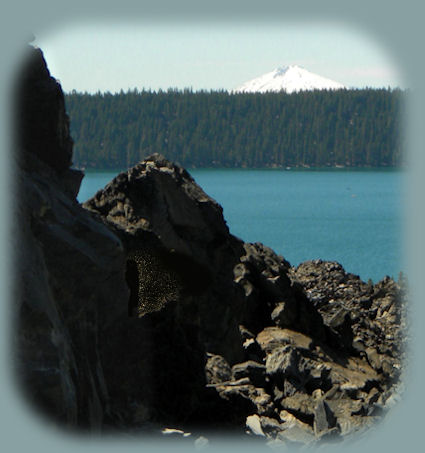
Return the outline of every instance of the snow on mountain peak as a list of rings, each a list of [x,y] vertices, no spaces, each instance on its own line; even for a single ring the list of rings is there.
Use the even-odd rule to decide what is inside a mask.
[[[289,93],[306,90],[339,89],[346,88],[342,84],[313,73],[297,65],[290,65],[277,68],[273,71],[247,82],[234,90],[235,93],[248,92],[273,92],[284,91]]]

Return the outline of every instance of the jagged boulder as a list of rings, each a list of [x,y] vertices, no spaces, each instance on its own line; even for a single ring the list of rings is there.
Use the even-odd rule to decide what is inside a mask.
[[[247,244],[230,234],[222,214],[222,208],[200,188],[186,170],[170,162],[159,154],[154,154],[127,171],[120,174],[83,206],[100,217],[121,239],[127,251],[128,261],[134,268],[138,267],[139,283],[132,285],[137,288],[136,305],[129,310],[139,316],[161,307],[166,303],[192,299],[194,304],[194,313],[199,311],[200,335],[208,352],[221,355],[232,364],[247,357],[243,349],[239,326],[243,326],[256,334],[267,325],[289,326],[323,340],[327,334],[322,318],[297,284],[293,284],[289,277],[290,264],[263,244]],[[158,294],[155,282],[169,281],[167,294]],[[149,272],[143,267],[143,263],[149,263]],[[167,278],[159,269],[167,269]]]
[[[120,174],[83,205],[86,209],[100,216],[107,225],[114,230],[124,243],[129,261],[137,254],[139,261],[149,264],[139,268],[140,281],[144,280],[144,292],[138,291],[138,302],[135,312],[139,315],[158,309],[168,303],[175,306],[176,316],[179,304],[185,303],[192,306],[193,317],[197,317],[198,331],[208,352],[222,354],[231,362],[242,358],[243,350],[241,343],[238,322],[242,299],[239,288],[233,283],[233,269],[242,253],[242,242],[230,234],[222,214],[222,208],[201,189],[184,169],[166,160],[162,155],[154,154],[126,172]],[[165,279],[170,282],[167,293],[159,294],[156,300],[151,299],[159,292],[155,290],[155,281],[161,281],[161,288]],[[147,279],[151,279],[151,284],[147,285]]]

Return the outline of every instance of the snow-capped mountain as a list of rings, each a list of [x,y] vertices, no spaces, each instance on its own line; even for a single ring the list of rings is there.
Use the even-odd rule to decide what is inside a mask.
[[[308,90],[339,89],[345,88],[343,84],[337,82],[313,73],[297,65],[291,65],[276,69],[259,77],[249,81],[234,90],[235,93],[246,92],[277,92],[283,90],[288,93],[299,91]]]

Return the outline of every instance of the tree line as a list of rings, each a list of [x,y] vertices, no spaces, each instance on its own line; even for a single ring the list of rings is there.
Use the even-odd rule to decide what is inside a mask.
[[[403,93],[400,89],[345,89],[333,91],[306,91],[295,93],[230,93],[226,91],[199,91],[170,89],[166,91],[139,91],[135,89],[126,92],[93,94],[73,92],[66,94],[66,107],[71,120],[71,134],[74,140],[74,165],[78,167],[112,169],[130,167],[154,152],[159,152],[169,159],[186,167],[250,167],[341,166],[370,167],[399,166],[402,162],[400,135],[400,115]]]

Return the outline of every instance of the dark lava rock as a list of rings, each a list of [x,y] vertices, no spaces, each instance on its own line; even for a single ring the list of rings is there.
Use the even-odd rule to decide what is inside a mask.
[[[162,155],[154,154],[126,172],[120,174],[102,190],[84,204],[85,208],[97,215],[120,237],[126,249],[128,261],[138,268],[138,283],[133,285],[138,293],[131,304],[138,305],[128,310],[140,316],[161,308],[165,303],[192,299],[194,313],[199,313],[199,333],[207,351],[225,357],[231,365],[246,358],[239,326],[243,325],[250,331],[257,333],[265,326],[272,324],[271,314],[283,300],[293,327],[319,338],[326,337],[326,330],[321,317],[300,289],[293,286],[288,275],[290,265],[270,249],[260,244],[247,244],[230,234],[222,214],[222,208],[202,190],[184,169],[168,161]],[[161,282],[160,287],[169,289],[168,294],[158,293],[156,282]]]
[[[404,351],[403,338],[403,328],[405,324],[405,314],[403,288],[393,280],[387,277],[374,285],[361,281],[358,276],[347,273],[339,263],[317,260],[306,262],[291,270],[291,278],[302,285],[309,299],[318,309],[325,323],[336,335],[340,344],[348,351],[367,358],[371,366],[391,378],[398,376]]]
[[[15,261],[17,376],[28,398],[60,424],[76,428],[138,432],[149,427],[173,427],[172,432],[184,432],[189,425],[204,429],[222,427],[240,432],[246,427],[250,433],[280,444],[316,442],[363,430],[384,414],[396,398],[403,370],[405,313],[403,288],[389,277],[374,285],[348,273],[337,263],[318,260],[304,263],[295,268],[265,245],[245,243],[229,233],[220,205],[204,192],[186,170],[156,153],[115,178],[81,207],[75,198],[83,174],[70,168],[72,144],[60,86],[50,75],[40,51],[33,49],[18,87],[17,162]]]
[[[42,54],[41,50],[29,47],[24,61],[24,65],[17,80],[16,91],[17,102],[16,115],[16,126],[15,135],[18,153],[24,162],[29,155],[35,156],[59,173],[65,172],[71,167],[73,142],[69,133],[69,119],[65,110],[64,96],[60,85],[50,74]]]
[[[101,216],[106,224],[112,228],[124,243],[127,253],[127,260],[131,262],[136,257],[140,277],[138,287],[137,306],[132,309],[140,316],[162,307],[168,303],[175,305],[175,311],[183,301],[193,307],[193,315],[199,318],[198,330],[208,351],[223,356],[231,363],[243,357],[243,350],[238,324],[239,313],[242,309],[243,295],[233,280],[233,269],[243,251],[243,243],[229,233],[222,215],[222,209],[214,200],[207,196],[184,169],[169,162],[162,156],[155,154],[125,173],[121,173],[102,190],[84,204],[85,208]],[[157,290],[158,285],[163,292]]]
[[[265,365],[259,363],[251,360],[245,362],[237,364],[232,367],[232,378],[235,380],[241,379],[245,377],[249,378],[249,381],[256,387],[265,387],[266,385]]]
[[[18,82],[18,112],[16,153],[17,157],[15,219],[16,231],[14,235],[14,296],[16,300],[16,374],[26,396],[40,409],[55,420],[71,427],[98,429],[108,420],[114,417],[110,391],[114,384],[105,371],[105,363],[116,358],[111,353],[110,342],[111,326],[126,318],[126,307],[121,303],[129,296],[124,277],[124,250],[118,237],[79,206],[75,198],[81,176],[70,168],[72,141],[69,135],[68,118],[64,109],[63,94],[58,84],[50,75],[40,51],[32,48],[22,76]]]
[[[330,431],[331,429],[336,427],[337,420],[335,416],[326,401],[322,400],[317,403],[314,412],[314,430],[316,436],[320,436]]]
[[[205,367],[206,371],[207,380],[208,384],[216,384],[231,381],[232,379],[232,369],[226,360],[222,357],[218,355],[208,354],[208,359]]]

